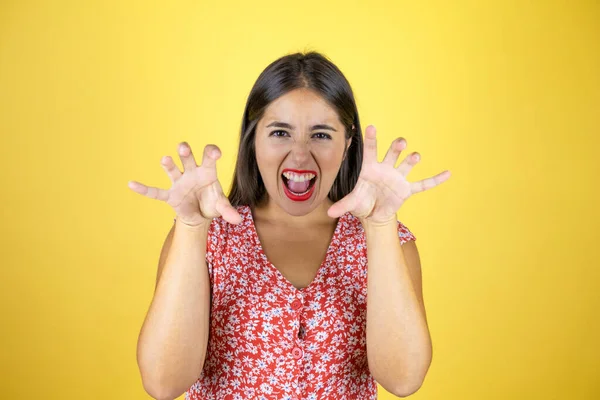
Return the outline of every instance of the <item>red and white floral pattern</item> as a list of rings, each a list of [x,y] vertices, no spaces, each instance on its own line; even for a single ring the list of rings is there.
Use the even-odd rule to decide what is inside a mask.
[[[205,365],[200,377],[185,394],[185,400],[256,399],[315,399],[377,399],[377,385],[367,366],[366,343],[367,257],[364,231],[359,220],[349,212],[340,217],[325,258],[312,282],[306,288],[297,289],[269,262],[260,244],[249,205],[236,208],[244,220],[240,225],[230,224],[221,218],[215,218],[210,225],[206,255],[212,290],[211,326]],[[398,235],[401,243],[417,238],[398,220]]]

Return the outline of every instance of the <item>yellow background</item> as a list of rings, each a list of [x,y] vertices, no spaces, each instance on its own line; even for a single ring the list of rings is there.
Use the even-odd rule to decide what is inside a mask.
[[[600,5],[598,1],[311,1],[206,2],[88,1],[5,1],[0,2],[0,159],[2,207],[0,397],[59,399],[146,399],[135,358],[137,336],[152,296],[160,247],[172,223],[173,211],[165,204],[136,195],[126,186],[129,179],[166,188],[170,183],[159,162],[163,155],[176,156],[176,145],[185,139],[199,155],[204,144],[215,143],[223,150],[218,172],[224,187],[229,189],[245,100],[258,74],[273,60],[292,51],[318,50],[330,57],[346,75],[355,90],[363,128],[372,123],[378,128],[380,158],[396,136],[406,137],[409,151],[419,151],[423,159],[408,176],[413,182],[449,169],[453,177],[441,186],[414,196],[398,211],[399,218],[416,235],[422,262],[425,300],[434,347],[433,365],[415,399],[600,399],[599,239]],[[380,399],[393,399],[380,388]]]

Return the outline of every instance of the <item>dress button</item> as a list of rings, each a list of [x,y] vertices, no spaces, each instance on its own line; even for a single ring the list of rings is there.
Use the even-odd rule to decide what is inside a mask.
[[[295,359],[300,359],[302,357],[303,353],[302,349],[298,347],[297,347],[292,350],[292,355],[293,355]]]
[[[297,310],[301,308],[302,306],[302,304],[300,300],[296,299],[291,303],[292,308],[295,310]]]

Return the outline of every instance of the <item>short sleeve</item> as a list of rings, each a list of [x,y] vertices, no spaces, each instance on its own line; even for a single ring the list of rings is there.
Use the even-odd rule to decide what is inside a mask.
[[[211,302],[218,301],[221,283],[224,278],[224,260],[226,259],[228,227],[228,223],[221,217],[217,217],[212,220],[208,230],[205,259],[207,264],[211,287]]]
[[[397,220],[398,230],[398,237],[400,238],[401,244],[403,244],[411,240],[416,241],[416,237],[414,235],[402,222],[398,221]]]
[[[222,260],[223,252],[225,245],[226,239],[225,235],[226,229],[224,222],[226,221],[219,217],[212,220],[208,231],[206,249],[206,260],[210,268],[217,262]]]

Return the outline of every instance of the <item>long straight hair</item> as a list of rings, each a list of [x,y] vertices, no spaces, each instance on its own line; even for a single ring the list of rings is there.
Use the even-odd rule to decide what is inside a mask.
[[[297,53],[284,56],[269,64],[259,76],[248,97],[243,116],[238,153],[231,189],[228,198],[232,206],[248,205],[253,206],[260,203],[267,192],[258,168],[255,150],[255,142],[256,126],[269,104],[284,94],[299,88],[307,88],[316,92],[336,110],[340,120],[344,127],[346,139],[351,139],[351,144],[348,149],[339,171],[328,195],[329,199],[335,203],[351,192],[356,184],[361,169],[363,154],[363,143],[359,118],[353,92],[348,81],[339,69],[325,55],[312,51],[307,53]]]

